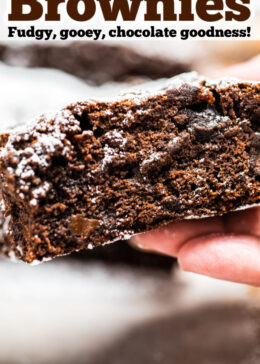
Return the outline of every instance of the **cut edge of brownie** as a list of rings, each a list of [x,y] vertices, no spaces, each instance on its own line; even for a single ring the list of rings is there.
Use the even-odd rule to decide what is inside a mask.
[[[0,158],[1,185],[5,214],[10,219],[2,250],[6,254],[29,263],[41,261],[83,249],[89,249],[160,227],[177,220],[219,215],[260,204],[260,125],[260,84],[255,82],[241,82],[234,80],[210,81],[193,73],[179,76],[154,87],[150,84],[142,90],[122,95],[114,100],[90,100],[70,105],[53,117],[42,117],[33,125],[11,134],[7,142],[3,142]]]

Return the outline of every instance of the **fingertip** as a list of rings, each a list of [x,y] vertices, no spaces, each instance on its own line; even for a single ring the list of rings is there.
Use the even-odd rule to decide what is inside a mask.
[[[260,80],[259,63],[260,65],[260,55],[258,55],[248,61],[230,66],[223,70],[222,69],[222,74],[226,75],[230,77],[237,77],[241,79],[250,80],[256,80],[256,81]]]
[[[137,235],[131,239],[131,243],[138,249],[150,251],[176,257],[182,245],[183,245],[189,240],[199,236],[207,235],[211,233],[224,233],[224,227],[222,219],[219,217],[211,217],[213,218],[195,219],[178,221],[170,224],[162,228]]]
[[[129,240],[129,244],[134,248],[141,251],[145,251],[150,250],[146,245],[144,241],[143,243],[143,239],[141,235],[143,235],[144,234],[139,234],[137,235],[136,235]]]
[[[208,276],[219,279],[259,286],[260,286],[260,239],[254,236],[240,235],[212,235],[201,238],[196,238],[188,242],[180,249],[178,257],[179,263],[183,270]]]

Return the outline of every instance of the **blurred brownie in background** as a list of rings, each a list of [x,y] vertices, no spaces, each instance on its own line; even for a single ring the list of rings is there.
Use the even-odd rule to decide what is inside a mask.
[[[133,361],[133,352],[135,364],[141,364],[145,363],[154,364],[186,364],[190,363],[195,364],[255,364],[259,363],[259,357],[257,353],[256,326],[251,316],[253,310],[244,305],[229,302],[231,303],[212,304],[202,305],[181,313],[179,312],[146,324],[139,325],[125,334],[121,336],[119,340],[95,355],[84,360],[85,364],[122,364],[131,364]],[[80,363],[82,359],[80,356],[76,361]]]
[[[191,61],[172,56],[168,56],[164,51],[161,56],[157,53],[152,54],[141,47],[134,47],[119,45],[106,44],[99,42],[74,42],[60,45],[56,43],[20,45],[13,46],[5,45],[0,45],[0,60],[9,65],[29,67],[38,67],[58,69],[78,77],[86,81],[99,85],[106,82],[113,81],[120,81],[127,82],[133,79],[157,79],[170,77],[191,70]]]
[[[12,66],[49,68],[56,69],[66,72],[95,85],[100,85],[104,83],[113,81],[131,83],[138,83],[148,79],[168,78],[178,74],[192,70],[208,75],[215,74],[216,70],[232,64],[246,61],[260,53],[260,43],[256,41],[245,42],[241,41],[223,41],[217,42],[209,40],[198,42],[187,41],[184,48],[182,41],[166,42],[136,41],[120,43],[111,43],[83,41],[60,43],[53,42],[43,43],[8,44],[4,43],[0,44],[0,61]]]

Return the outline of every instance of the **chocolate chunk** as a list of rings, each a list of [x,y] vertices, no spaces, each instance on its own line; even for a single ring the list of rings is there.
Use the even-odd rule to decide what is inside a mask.
[[[9,138],[10,134],[11,133],[6,133],[4,134],[0,134],[0,148],[5,146]]]
[[[90,234],[98,228],[100,224],[98,220],[90,219],[84,217],[83,215],[77,214],[77,215],[71,217],[71,229],[74,234],[78,235],[83,238],[86,239],[90,236]]]

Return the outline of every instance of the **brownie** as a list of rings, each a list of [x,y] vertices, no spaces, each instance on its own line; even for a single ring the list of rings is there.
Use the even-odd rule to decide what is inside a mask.
[[[137,77],[155,79],[171,77],[180,73],[189,71],[191,68],[191,61],[185,61],[172,57],[167,58],[156,54],[150,55],[136,51],[130,47],[119,45],[105,45],[104,42],[74,42],[64,45],[57,45],[56,43],[46,44],[34,44],[22,46],[14,46],[0,45],[0,60],[11,65],[31,67],[41,67],[58,69],[78,77],[86,81],[91,81],[95,84],[101,84],[110,81],[124,81]]]
[[[150,84],[139,91],[122,95],[115,99],[89,100],[70,105],[53,116],[43,116],[31,125],[11,134],[7,142],[5,137],[2,143],[0,158],[1,187],[4,209],[8,227],[3,246],[4,252],[30,263],[48,259],[83,249],[88,249],[122,239],[126,239],[136,234],[163,226],[176,220],[218,215],[259,204],[260,200],[260,83],[233,80],[211,81],[199,76],[195,72],[176,77],[164,83]]]
[[[195,364],[255,364],[259,363],[258,348],[258,342],[256,336],[256,325],[253,319],[253,310],[245,305],[234,303],[215,303],[176,313],[141,324],[125,332],[118,340],[114,341],[102,350],[98,351],[87,358],[79,355],[73,361],[77,363],[96,364],[132,364],[134,354],[134,362],[137,364],[149,363],[150,364],[186,364],[190,363]]]

